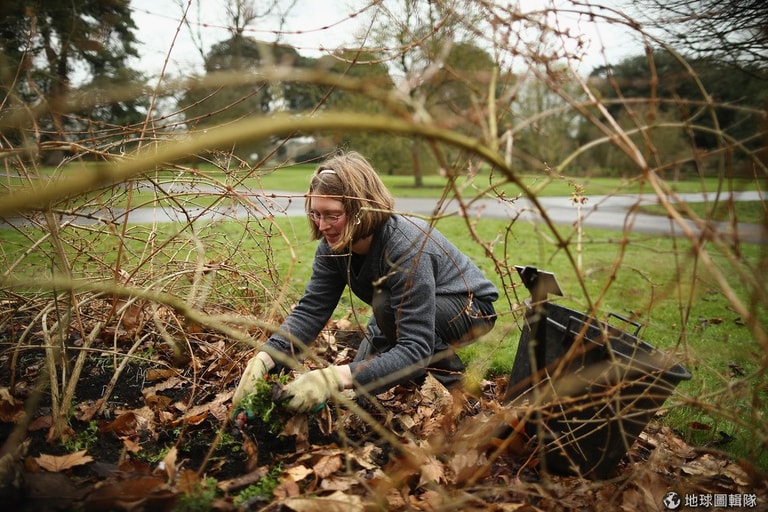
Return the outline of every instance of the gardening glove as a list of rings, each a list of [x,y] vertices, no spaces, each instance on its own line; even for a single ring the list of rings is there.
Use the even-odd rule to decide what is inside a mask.
[[[257,383],[264,380],[269,371],[266,364],[261,358],[254,356],[249,361],[237,387],[232,399],[233,409],[233,417],[236,417],[240,411],[239,403],[245,396],[256,391]],[[253,414],[253,411],[245,411],[246,413]]]
[[[335,367],[331,366],[318,370],[313,370],[300,376],[286,386],[282,392],[280,398],[289,401],[283,406],[294,413],[307,413],[319,411],[331,396],[334,390],[341,392],[344,388],[338,372]]]

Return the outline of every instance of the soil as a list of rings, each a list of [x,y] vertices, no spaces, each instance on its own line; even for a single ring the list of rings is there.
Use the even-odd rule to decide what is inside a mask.
[[[681,496],[749,496],[759,506],[768,506],[765,476],[746,462],[730,461],[721,454],[688,446],[670,429],[651,423],[609,478],[598,482],[575,476],[545,474],[529,442],[508,432],[518,426],[498,404],[507,383],[503,377],[486,382],[479,396],[437,388],[434,380],[396,388],[379,397],[379,407],[360,402],[361,409],[385,428],[374,428],[349,411],[332,407],[307,419],[284,417],[285,429],[277,436],[255,419],[238,430],[230,420],[230,399],[251,350],[233,344],[215,332],[177,322],[167,322],[185,327],[161,334],[148,321],[106,328],[88,349],[71,406],[65,411],[68,429],[58,436],[53,428],[53,408],[42,331],[18,344],[22,332],[35,318],[19,314],[0,331],[0,440],[0,499],[13,510],[320,510],[322,505],[307,509],[301,498],[344,500],[352,511],[369,507],[395,510],[452,508],[471,504],[474,509],[500,510],[515,503],[526,510],[662,510],[663,495],[674,490]],[[330,363],[341,363],[352,357],[359,333],[336,331],[319,341],[317,351]],[[66,374],[71,376],[84,345],[77,334],[69,333]],[[277,485],[265,494],[245,500],[237,498],[242,490],[267,481],[271,474]],[[23,409],[36,401],[35,385],[46,384],[37,404],[28,413]],[[496,437],[500,420],[508,428],[507,437]],[[61,383],[62,365],[57,364],[57,382]],[[110,393],[110,384],[117,372],[118,378]]]

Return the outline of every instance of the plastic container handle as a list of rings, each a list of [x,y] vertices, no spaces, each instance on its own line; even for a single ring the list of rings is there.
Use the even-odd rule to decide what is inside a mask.
[[[608,316],[610,317],[614,317],[621,321],[631,325],[635,327],[634,337],[639,337],[639,333],[641,328],[642,328],[642,324],[618,314],[609,311]]]

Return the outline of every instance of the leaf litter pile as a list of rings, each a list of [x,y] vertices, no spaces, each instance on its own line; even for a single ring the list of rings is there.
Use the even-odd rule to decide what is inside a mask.
[[[732,461],[717,452],[688,445],[669,428],[651,422],[607,480],[544,473],[533,442],[520,432],[529,411],[503,406],[500,402],[507,385],[504,376],[484,382],[477,394],[446,388],[429,376],[422,382],[393,388],[370,402],[345,398],[308,417],[288,415],[272,402],[265,405],[264,414],[238,424],[230,419],[231,396],[252,349],[232,343],[215,332],[188,325],[174,336],[183,338],[182,351],[165,336],[152,335],[151,321],[104,328],[94,344],[78,383],[65,438],[53,440],[50,386],[36,402],[34,388],[46,375],[46,355],[41,346],[14,345],[15,334],[31,325],[18,318],[3,327],[0,360],[0,500],[15,510],[149,511],[194,510],[338,511],[373,510],[665,510],[661,502],[670,490],[682,496],[743,496],[759,507],[768,504],[765,476],[745,461]],[[331,323],[313,348],[318,358],[340,365],[352,359],[359,333],[345,320]]]

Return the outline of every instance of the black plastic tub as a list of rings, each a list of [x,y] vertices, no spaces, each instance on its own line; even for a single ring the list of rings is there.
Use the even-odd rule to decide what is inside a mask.
[[[527,407],[526,433],[538,443],[542,467],[547,472],[559,474],[574,474],[596,479],[608,478],[651,419],[680,382],[692,378],[689,371],[637,337],[639,325],[633,334],[573,310],[554,304],[547,304],[545,308],[529,312],[520,340],[504,401],[513,405]],[[531,332],[543,343],[537,348],[531,341]],[[543,364],[545,371],[531,372]]]

